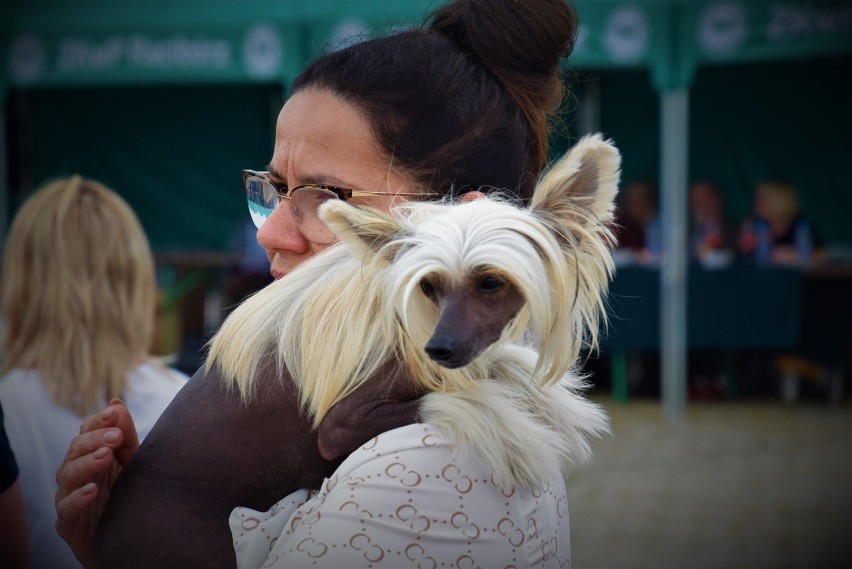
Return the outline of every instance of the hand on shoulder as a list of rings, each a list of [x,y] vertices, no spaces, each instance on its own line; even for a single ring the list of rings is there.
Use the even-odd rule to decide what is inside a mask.
[[[94,559],[94,540],[99,520],[115,479],[139,447],[139,440],[134,423],[129,411],[119,399],[113,399],[107,408],[84,419],[79,434],[72,441],[65,458],[56,473],[58,487],[55,497],[57,517],[55,526],[58,533],[69,545],[77,558],[85,567],[92,567]]]

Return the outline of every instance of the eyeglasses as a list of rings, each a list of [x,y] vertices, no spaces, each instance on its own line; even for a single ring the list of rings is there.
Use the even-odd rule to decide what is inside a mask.
[[[355,197],[380,196],[393,196],[422,197],[435,195],[426,193],[384,192],[362,191],[328,185],[310,184],[289,188],[284,184],[278,184],[270,180],[266,171],[243,170],[242,174],[251,217],[258,230],[270,216],[282,199],[290,200],[293,217],[303,236],[311,242],[325,244],[334,240],[335,235],[321,219],[318,213],[320,205],[330,199],[340,199],[346,201]]]

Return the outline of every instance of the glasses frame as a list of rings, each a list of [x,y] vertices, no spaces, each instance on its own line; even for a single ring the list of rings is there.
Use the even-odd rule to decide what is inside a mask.
[[[382,196],[429,197],[434,197],[436,194],[428,193],[406,192],[382,192],[362,190],[355,190],[348,188],[324,184],[305,184],[290,188],[285,183],[277,183],[270,180],[268,171],[257,171],[248,169],[244,169],[242,173],[244,188],[248,192],[248,182],[249,178],[257,178],[273,187],[278,193],[278,204],[283,199],[290,199],[293,193],[299,190],[304,189],[324,190],[332,193],[339,199],[345,201],[357,197]]]
[[[256,203],[250,199],[249,180],[255,179],[267,185],[277,192],[277,200],[270,215],[284,199],[291,200],[294,193],[300,190],[313,190],[321,192],[332,198],[336,198],[345,201],[357,197],[384,196],[431,197],[437,197],[432,193],[402,192],[382,192],[358,190],[323,184],[306,184],[290,188],[284,183],[276,183],[269,179],[269,171],[242,170],[244,190],[250,203]],[[318,220],[328,233],[328,236],[316,234],[312,231],[308,234],[308,227],[304,225],[307,217],[293,205],[292,210],[293,219],[304,237],[310,241],[321,244],[329,243],[334,240],[334,235],[325,223],[316,214],[310,217]],[[258,230],[262,226],[258,225]]]

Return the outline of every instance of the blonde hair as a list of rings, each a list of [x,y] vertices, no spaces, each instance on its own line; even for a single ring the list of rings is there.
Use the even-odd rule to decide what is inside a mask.
[[[127,372],[147,355],[155,324],[156,288],[153,258],[146,236],[135,214],[122,198],[98,182],[75,176],[47,183],[29,198],[15,217],[8,235],[3,262],[0,305],[5,323],[3,346],[5,352],[4,373],[13,368],[36,369],[40,374],[45,388],[57,403],[80,414],[87,414],[102,404],[103,399],[120,395],[125,390]]]
[[[799,203],[795,188],[791,184],[782,182],[772,181],[763,181],[757,187],[757,192],[762,195],[771,211],[769,213],[773,219],[793,220],[799,213]]]

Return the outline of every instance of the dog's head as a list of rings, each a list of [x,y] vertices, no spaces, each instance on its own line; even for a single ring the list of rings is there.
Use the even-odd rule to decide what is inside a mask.
[[[584,138],[541,177],[529,208],[522,209],[505,200],[490,198],[460,204],[409,202],[391,214],[332,200],[322,206],[321,216],[348,247],[366,263],[376,263],[387,273],[394,309],[407,337],[435,363],[448,368],[467,366],[501,338],[516,337],[529,328],[540,350],[538,380],[547,383],[560,379],[576,359],[586,338],[594,344],[607,283],[613,266],[610,250],[614,243],[610,229],[621,160],[616,148],[598,136]]]

